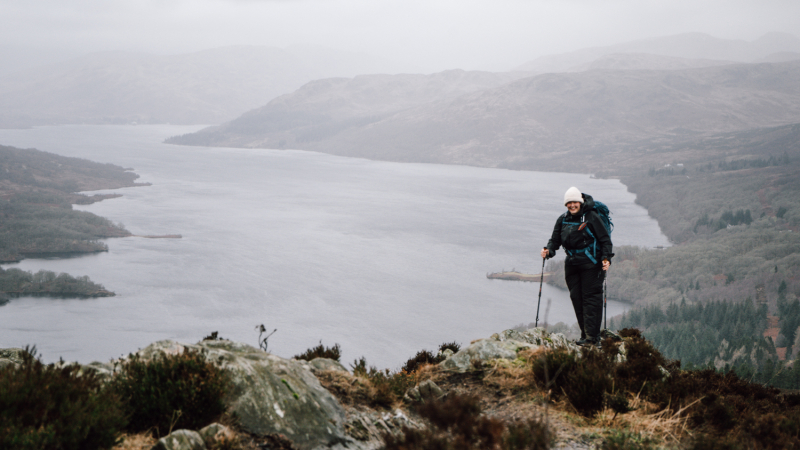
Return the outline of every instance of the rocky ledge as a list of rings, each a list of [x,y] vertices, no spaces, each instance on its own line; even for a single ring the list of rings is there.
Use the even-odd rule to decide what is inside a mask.
[[[354,376],[338,362],[322,358],[306,361],[282,358],[245,344],[224,340],[210,340],[188,345],[164,339],[136,352],[139,358],[146,360],[159,356],[177,354],[188,349],[196,352],[230,372],[234,387],[228,401],[229,411],[237,416],[241,429],[255,435],[284,435],[300,450],[325,449],[373,450],[382,447],[381,435],[387,433],[398,434],[403,427],[421,427],[407,405],[392,411],[345,406],[319,382],[317,375],[338,373],[349,379]],[[438,365],[442,372],[466,373],[498,360],[514,361],[519,351],[529,349],[563,347],[578,350],[575,345],[559,334],[548,334],[545,329],[538,328],[525,331],[507,330],[473,342],[456,353],[447,350],[447,358]],[[211,430],[179,430],[160,440],[155,448],[174,449],[203,449]],[[443,392],[432,380],[426,380],[408,390],[404,398],[406,405],[442,397]],[[106,363],[94,362],[80,367],[83,372],[91,371],[104,378],[112,377],[121,360]],[[0,349],[0,367],[20,364],[23,349]],[[212,434],[227,433],[218,427]]]

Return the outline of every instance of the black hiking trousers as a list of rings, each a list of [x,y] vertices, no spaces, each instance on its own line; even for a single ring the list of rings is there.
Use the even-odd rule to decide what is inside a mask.
[[[581,338],[596,341],[600,336],[602,318],[603,298],[603,285],[605,274],[601,264],[585,264],[583,265],[565,265],[565,277],[578,324],[581,330]]]

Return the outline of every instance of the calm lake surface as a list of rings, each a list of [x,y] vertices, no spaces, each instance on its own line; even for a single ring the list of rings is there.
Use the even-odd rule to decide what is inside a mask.
[[[182,234],[183,239],[149,239],[133,237],[107,240],[108,253],[65,259],[30,259],[2,266],[85,275],[118,294],[110,299],[69,299],[19,298],[0,308],[0,347],[20,347],[34,343],[45,361],[74,360],[86,363],[121,356],[164,338],[193,343],[214,330],[226,338],[257,345],[257,324],[278,330],[269,340],[269,351],[288,358],[322,341],[326,345],[341,344],[345,364],[363,355],[370,365],[395,369],[421,349],[435,350],[443,341],[466,343],[535,319],[539,284],[486,279],[486,273],[507,269],[538,273],[542,265],[538,252],[549,237],[566,190],[573,185],[608,204],[613,213],[615,245],[668,246],[668,240],[620,182],[573,174],[526,172],[456,166],[378,162],[300,151],[187,147],[161,144],[166,137],[195,131],[201,127],[163,126],[64,126],[0,131],[0,144],[40,150],[133,168],[149,186],[115,190],[124,196],[80,208],[124,224],[134,235]],[[544,320],[547,301],[551,300],[548,322],[575,322],[567,292],[544,285],[539,323]],[[608,316],[622,312],[628,306],[609,301]]]

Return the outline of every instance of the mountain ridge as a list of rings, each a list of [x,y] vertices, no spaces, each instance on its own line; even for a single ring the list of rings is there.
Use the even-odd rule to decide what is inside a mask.
[[[592,155],[648,139],[669,138],[739,130],[800,122],[800,61],[774,64],[743,64],[679,70],[603,70],[569,73],[536,75],[452,97],[445,96],[360,123],[354,121],[315,136],[309,132],[319,125],[313,114],[305,115],[302,123],[270,122],[271,118],[301,111],[304,98],[297,92],[283,96],[231,122],[182,137],[169,138],[168,142],[180,144],[261,148],[292,148],[384,160],[465,164],[478,166],[527,168],[548,164],[567,154]],[[323,103],[317,103],[312,113],[324,115]],[[350,117],[369,117],[368,110]],[[324,97],[327,93],[317,91],[316,96]]]
[[[694,59],[727,60],[738,62],[753,62],[770,54],[791,51],[795,52],[800,51],[800,38],[792,34],[774,32],[768,33],[753,41],[734,40],[717,38],[707,34],[695,32],[635,40],[611,45],[586,48],[568,52],[543,56],[517,66],[514,70],[540,73],[553,72],[580,71],[582,66],[603,56],[615,53],[644,53],[664,56]]]

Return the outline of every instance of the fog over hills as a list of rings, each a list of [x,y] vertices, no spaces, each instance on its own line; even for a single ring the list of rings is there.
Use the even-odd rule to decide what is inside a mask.
[[[521,65],[514,70],[542,73],[586,70],[590,63],[606,55],[625,53],[635,53],[704,60],[716,60],[742,62],[779,62],[763,60],[774,53],[789,52],[800,52],[800,38],[794,35],[785,33],[769,33],[752,42],[717,38],[703,33],[687,33],[676,35],[639,40],[608,46],[587,48],[567,53],[544,56]]]
[[[264,104],[274,97],[294,90],[313,79],[335,76],[347,76],[391,70],[391,65],[378,59],[361,54],[310,47],[291,47],[287,49],[260,46],[231,46],[187,54],[166,56],[124,52],[107,52],[91,54],[56,64],[27,69],[0,78],[0,127],[72,123],[164,123],[187,124],[217,123],[235,118],[243,112]]]
[[[319,80],[226,124],[174,139],[168,142],[198,145],[309,149],[342,155],[377,159],[527,168],[564,166],[566,154],[592,155],[640,141],[725,132],[800,122],[800,61],[774,64],[739,64],[683,70],[605,70],[537,75],[454,97],[432,95],[428,101],[387,115],[387,93],[402,84],[407,91],[409,81],[430,82],[432,76],[416,78],[395,78],[400,76],[361,77],[351,80]],[[456,74],[447,72],[437,75],[443,79]],[[346,89],[349,84],[361,85],[362,89]],[[469,73],[460,73],[462,81]]]
[[[267,139],[268,147],[282,148],[288,144],[293,148],[303,148],[304,143],[311,145],[351,128],[359,128],[386,119],[399,112],[440,100],[451,99],[463,94],[485,90],[525,76],[520,72],[500,74],[485,72],[453,70],[430,75],[410,74],[386,75],[362,75],[352,78],[331,78],[310,82],[295,92],[277,98],[260,108],[250,111],[233,121],[220,127],[213,127],[214,133],[226,136],[222,145],[235,146],[264,146],[252,143],[254,139]],[[188,134],[182,142],[187,143],[199,138],[203,144],[208,143],[205,138],[210,133],[204,130],[196,139]]]
[[[657,55],[645,53],[612,53],[600,57],[588,63],[573,68],[572,72],[588,70],[675,70],[695,68],[710,67],[731,64],[737,64],[737,62],[723,60],[686,58]],[[781,61],[763,61],[766,62],[783,62]]]

